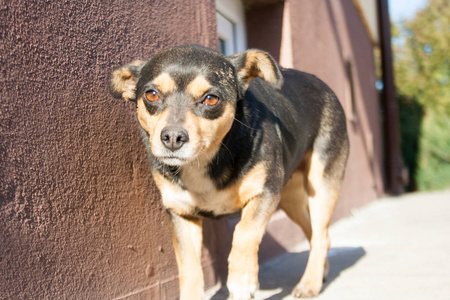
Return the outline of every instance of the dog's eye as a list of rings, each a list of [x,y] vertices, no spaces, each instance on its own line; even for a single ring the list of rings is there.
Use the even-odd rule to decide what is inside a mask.
[[[205,105],[209,106],[213,106],[218,104],[219,102],[219,98],[217,96],[211,95],[207,95],[202,103]]]
[[[146,99],[151,102],[154,102],[159,100],[160,98],[158,94],[155,90],[150,90],[145,93],[145,95]]]

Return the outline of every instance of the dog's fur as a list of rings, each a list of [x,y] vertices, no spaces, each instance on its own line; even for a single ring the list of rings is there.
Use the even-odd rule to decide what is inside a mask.
[[[270,218],[279,205],[302,229],[311,243],[311,251],[303,277],[293,291],[294,297],[309,297],[318,295],[328,268],[326,257],[329,247],[328,227],[338,198],[349,150],[349,145],[344,112],[335,95],[322,81],[309,74],[290,69],[280,69],[269,54],[259,50],[251,50],[229,57],[203,47],[188,45],[173,48],[160,52],[146,62],[137,61],[113,71],[110,83],[111,94],[117,98],[122,98],[136,103],[136,115],[141,127],[154,179],[159,189],[169,217],[173,243],[179,270],[181,299],[202,299],[204,286],[200,256],[202,241],[202,218],[226,215],[241,211],[241,219],[235,228],[229,260],[229,271],[227,283],[231,299],[250,299],[258,287],[258,270],[257,251]]]

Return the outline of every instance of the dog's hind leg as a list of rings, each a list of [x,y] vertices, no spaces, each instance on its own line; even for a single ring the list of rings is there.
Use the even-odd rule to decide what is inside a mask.
[[[325,164],[316,153],[307,156],[300,166],[298,171],[293,175],[286,185],[282,195],[281,206],[293,220],[299,224],[302,228],[310,242],[311,249],[306,268],[302,278],[293,291],[294,297],[313,297],[318,295],[322,287],[323,280],[328,270],[327,255],[330,244],[328,229],[339,195],[340,186],[341,180],[335,180],[325,175]],[[302,176],[304,171],[307,176]],[[292,193],[296,191],[295,195]]]
[[[311,224],[308,205],[308,197],[305,186],[305,171],[299,169],[293,173],[291,177],[288,181],[283,188],[281,196],[280,206],[290,218],[300,226],[308,240],[311,241],[311,237],[312,233]]]

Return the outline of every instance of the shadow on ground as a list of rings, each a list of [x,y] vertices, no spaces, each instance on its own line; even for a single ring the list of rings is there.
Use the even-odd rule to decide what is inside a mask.
[[[289,295],[300,279],[306,266],[307,260],[309,255],[309,251],[295,253],[286,253],[266,263],[261,266],[259,275],[260,289],[255,299],[276,300],[280,300]],[[340,247],[338,248],[331,248],[329,252],[328,257],[330,264],[330,271],[327,280],[322,288],[322,292],[335,280],[339,277],[341,273],[355,264],[367,253],[362,247]],[[228,293],[226,287],[223,287],[213,295],[209,300],[222,300],[227,299]]]

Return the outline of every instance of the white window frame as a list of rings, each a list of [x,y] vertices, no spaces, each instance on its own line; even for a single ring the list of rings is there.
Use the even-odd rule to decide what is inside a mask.
[[[224,41],[225,55],[230,55],[247,50],[247,42],[245,22],[245,10],[241,0],[215,0],[217,21],[218,38]]]

